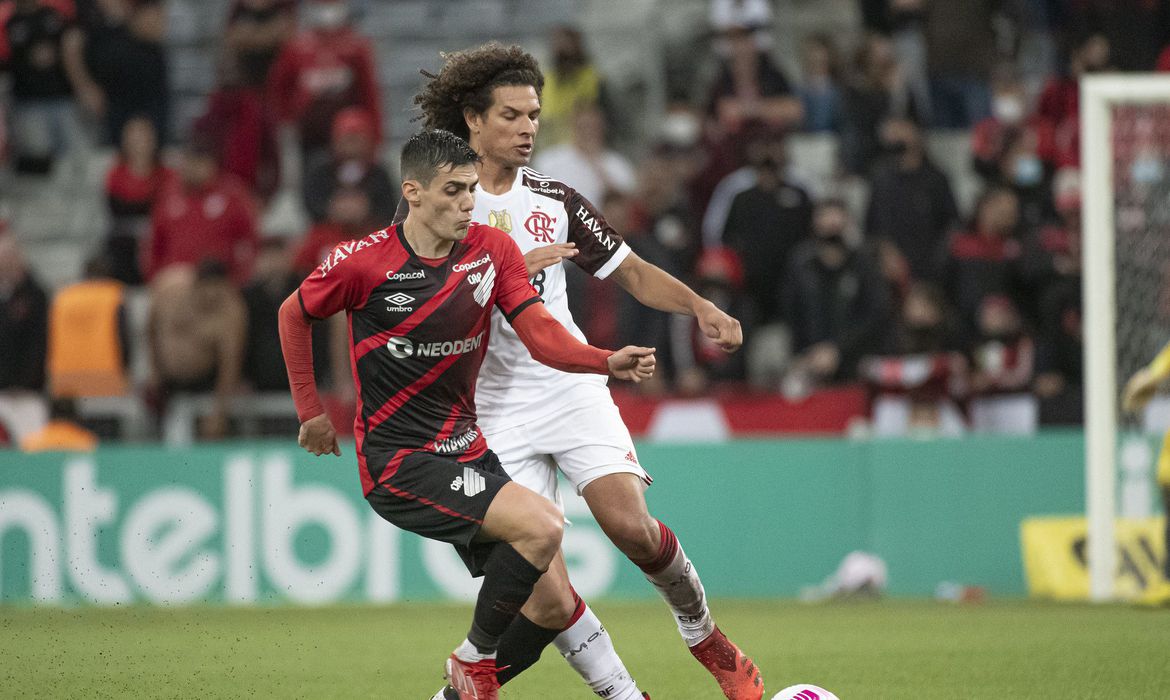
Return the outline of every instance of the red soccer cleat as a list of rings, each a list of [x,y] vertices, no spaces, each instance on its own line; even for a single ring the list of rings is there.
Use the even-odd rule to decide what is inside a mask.
[[[459,700],[497,700],[500,686],[496,676],[498,669],[494,658],[488,658],[472,663],[466,662],[453,653],[446,662],[446,676],[450,686],[457,692]]]
[[[761,700],[764,692],[763,682],[755,663],[740,651],[717,627],[709,637],[690,649],[692,654],[714,677],[728,700]]]

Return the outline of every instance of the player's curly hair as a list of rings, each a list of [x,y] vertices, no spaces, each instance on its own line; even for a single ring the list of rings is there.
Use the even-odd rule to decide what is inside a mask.
[[[500,86],[532,86],[540,97],[544,84],[544,78],[537,60],[517,45],[508,46],[492,41],[475,48],[462,51],[442,53],[444,64],[437,75],[421,71],[430,80],[421,92],[414,97],[413,102],[423,113],[415,119],[422,119],[426,128],[447,130],[465,139],[471,138],[464,116],[464,110],[469,109],[481,114],[490,107],[493,89]]]

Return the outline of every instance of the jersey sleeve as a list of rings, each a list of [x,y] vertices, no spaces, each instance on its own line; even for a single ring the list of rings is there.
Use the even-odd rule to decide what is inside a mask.
[[[570,190],[565,206],[569,217],[567,236],[568,242],[575,243],[579,253],[572,258],[573,262],[590,274],[600,279],[604,279],[615,270],[630,253],[630,248],[591,202],[574,190]]]
[[[523,309],[541,300],[529,282],[523,257],[517,244],[506,234],[495,229],[487,228],[494,241],[493,249],[497,252],[500,263],[496,284],[495,304],[510,323]]]
[[[361,267],[354,263],[329,266],[327,262],[320,265],[300,284],[298,295],[302,309],[307,316],[316,319],[324,319],[344,310],[351,310],[362,306],[368,293],[361,274]],[[337,249],[329,253],[327,261],[334,259]]]

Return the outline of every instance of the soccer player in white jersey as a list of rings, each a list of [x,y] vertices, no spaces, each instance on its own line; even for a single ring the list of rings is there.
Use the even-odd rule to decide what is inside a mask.
[[[558,502],[556,470],[560,470],[588,504],[602,530],[662,594],[692,655],[713,675],[727,699],[759,700],[765,691],[757,667],[714,624],[697,571],[686,556],[673,531],[649,514],[643,492],[652,480],[639,463],[633,443],[604,382],[547,369],[531,360],[504,319],[497,314],[476,392],[480,424],[491,447],[514,480]],[[597,278],[611,278],[643,304],[662,311],[695,316],[704,333],[729,353],[743,343],[740,324],[676,279],[635,255],[591,203],[565,184],[528,169],[539,121],[543,78],[536,60],[520,48],[493,42],[467,51],[445,54],[442,69],[415,98],[427,127],[445,129],[466,137],[480,156],[480,186],[472,219],[505,230],[521,247],[531,281],[550,312],[579,338],[584,338],[569,314],[562,259],[570,259]],[[503,682],[536,661],[550,640],[602,697],[623,700],[640,696],[598,620],[571,590],[562,556],[557,557],[501,642],[499,662]]]

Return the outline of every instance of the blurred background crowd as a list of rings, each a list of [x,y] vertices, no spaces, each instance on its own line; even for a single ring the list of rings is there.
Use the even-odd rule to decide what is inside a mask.
[[[1081,421],[1082,363],[1078,77],[1091,72],[1170,70],[1170,6],[1157,0],[596,0],[0,0],[0,444],[89,444],[98,438],[192,440],[295,431],[276,331],[276,308],[334,244],[388,225],[398,202],[396,149],[415,128],[411,97],[440,54],[494,39],[520,43],[540,58],[547,77],[534,168],[570,184],[595,203],[638,254],[686,281],[744,322],[745,351],[728,357],[709,345],[689,320],[648,310],[607,283],[572,274],[574,316],[595,345],[643,344],[659,348],[661,373],[640,398],[774,396],[793,405],[843,388],[865,397],[855,425],[880,435],[1018,432]],[[1143,197],[1168,197],[1166,120],[1132,119],[1124,180]],[[318,325],[315,356],[340,426],[353,409],[344,323],[332,320]]]

